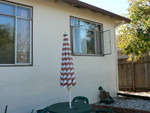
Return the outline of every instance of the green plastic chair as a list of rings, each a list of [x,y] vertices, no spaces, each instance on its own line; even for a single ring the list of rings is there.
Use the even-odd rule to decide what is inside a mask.
[[[77,96],[73,98],[72,102],[81,102],[89,104],[89,101],[87,97],[81,96]]]
[[[31,113],[35,112],[34,111],[34,109],[32,109]]]
[[[44,109],[37,110],[37,113],[45,113],[47,111],[48,107],[49,106],[45,107]]]
[[[94,112],[97,113],[104,113],[102,112],[107,113],[112,113],[113,109],[113,106],[109,107],[111,108],[105,109],[95,109]]]

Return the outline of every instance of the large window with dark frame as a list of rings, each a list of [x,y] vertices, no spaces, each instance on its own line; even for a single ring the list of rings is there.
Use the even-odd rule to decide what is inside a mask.
[[[19,5],[14,4],[0,1],[0,65],[31,65],[32,63],[32,8],[30,7]]]
[[[106,49],[108,53],[106,54],[110,54],[110,32],[108,29],[107,31],[103,31],[103,25],[95,22],[89,21],[82,19],[77,18],[75,17],[71,17],[70,20],[71,25],[72,47],[72,51],[74,55],[105,55],[106,53]],[[107,42],[107,46],[106,44]]]

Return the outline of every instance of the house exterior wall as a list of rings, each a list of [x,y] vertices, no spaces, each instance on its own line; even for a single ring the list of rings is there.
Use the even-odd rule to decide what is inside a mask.
[[[110,17],[93,12],[89,10],[76,8],[63,3],[57,2],[52,1],[54,0],[8,0],[10,1],[26,5],[33,6],[33,66],[14,66],[0,67],[0,87],[1,91],[0,98],[0,111],[4,110],[5,105],[8,105],[8,111],[12,113],[30,113],[32,109],[39,109],[51,104],[58,102],[68,101],[68,94],[67,89],[60,87],[59,83],[61,59],[61,52],[63,37],[63,33],[66,32],[70,35],[70,16],[78,17],[84,19],[104,24],[103,25],[103,30],[111,30],[111,55],[101,56],[73,56],[76,77],[77,81],[77,85],[72,88],[72,98],[75,96],[81,95],[85,96],[89,98],[90,103],[99,102],[99,92],[98,87],[101,86],[107,91],[109,91],[112,96],[116,95],[118,87],[117,76],[116,54],[115,41],[115,27],[114,20]]]

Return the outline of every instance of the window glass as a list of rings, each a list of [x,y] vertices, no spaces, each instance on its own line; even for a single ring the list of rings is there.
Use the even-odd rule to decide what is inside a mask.
[[[71,18],[71,26],[73,33],[72,37],[73,41],[73,50],[74,54],[100,54],[101,52],[101,38],[100,31],[101,25],[96,23],[91,22],[79,19],[72,17]]]
[[[94,31],[86,30],[88,29],[83,29],[75,28],[74,31],[74,52],[80,54],[95,54],[95,36]]]
[[[95,48],[96,50],[95,45],[95,35],[94,31],[91,31],[89,30],[88,29],[86,38],[87,42],[87,54],[95,54]]]
[[[17,63],[29,63],[30,61],[30,21],[28,20],[18,19],[17,30],[17,38],[18,36],[17,41]]]
[[[14,23],[14,18],[12,17],[4,16],[0,15],[0,64],[13,64],[14,62],[14,39],[15,39],[14,36],[14,28],[15,30]]]
[[[89,22],[83,20],[79,20],[75,18],[71,18],[71,26],[83,28],[93,30],[97,30],[98,31],[100,30],[99,26],[100,28],[100,25],[95,23]]]
[[[71,18],[71,26],[79,26],[79,20],[75,18]]]
[[[97,27],[99,26],[90,22],[82,21],[81,19],[80,24],[80,28],[83,28],[93,30],[98,30]]]
[[[12,5],[0,2],[0,13],[10,15],[14,15],[14,11],[15,7]]]
[[[81,28],[89,29],[90,28],[90,24],[91,23],[80,20],[79,27],[80,25],[80,29]]]
[[[86,45],[87,47],[86,42],[86,38],[83,36],[86,34],[82,33],[85,31],[78,29],[80,28],[76,28],[72,29],[74,30],[74,36],[73,34],[74,40],[73,38],[74,44],[74,53],[81,54],[86,54],[87,53],[87,49]]]
[[[111,54],[111,43],[110,34],[110,30],[105,31],[103,33],[103,38],[104,36],[103,40],[103,44],[104,48],[103,53],[104,54],[106,55]]]
[[[31,14],[30,8],[28,8],[17,6],[17,16],[21,17],[30,18],[31,16],[31,15],[30,12]]]

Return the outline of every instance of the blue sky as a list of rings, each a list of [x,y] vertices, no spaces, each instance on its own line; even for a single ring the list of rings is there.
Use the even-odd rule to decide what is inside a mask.
[[[128,0],[79,0],[95,6],[98,7],[99,7],[106,10],[120,15],[126,14],[129,12],[127,11],[128,5]]]

